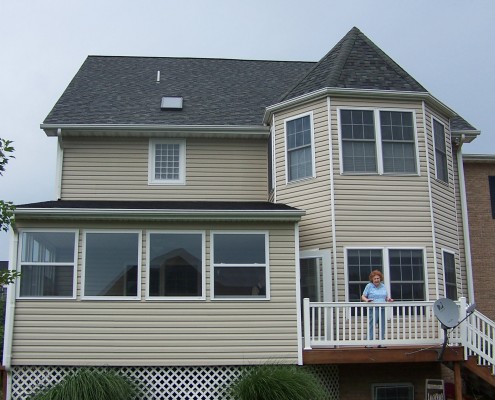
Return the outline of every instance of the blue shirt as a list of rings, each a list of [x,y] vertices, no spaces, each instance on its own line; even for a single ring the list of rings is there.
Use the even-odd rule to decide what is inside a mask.
[[[377,288],[373,283],[369,282],[366,286],[363,292],[363,295],[370,300],[374,302],[386,302],[387,297],[387,290],[384,284],[381,282]]]

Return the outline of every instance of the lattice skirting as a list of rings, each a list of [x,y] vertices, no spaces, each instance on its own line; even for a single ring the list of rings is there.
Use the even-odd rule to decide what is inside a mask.
[[[210,366],[206,367],[91,367],[92,369],[103,370],[107,369],[115,371],[119,374],[133,379],[138,382],[143,394],[140,400],[212,400],[225,399],[222,395],[231,382],[241,376],[249,367],[221,366]],[[60,381],[67,375],[75,372],[78,367],[28,366],[22,366],[12,368],[12,381],[11,400],[22,400],[27,399],[41,387],[50,386]],[[339,398],[338,370],[337,366],[309,366],[301,368],[308,368],[320,380],[327,390],[329,400],[335,400]]]

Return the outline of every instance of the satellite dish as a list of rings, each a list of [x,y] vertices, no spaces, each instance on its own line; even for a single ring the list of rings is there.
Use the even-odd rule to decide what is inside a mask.
[[[441,324],[447,328],[451,328],[455,327],[458,323],[459,317],[459,313],[458,306],[451,299],[445,298],[440,299],[436,300],[433,306],[434,314]]]

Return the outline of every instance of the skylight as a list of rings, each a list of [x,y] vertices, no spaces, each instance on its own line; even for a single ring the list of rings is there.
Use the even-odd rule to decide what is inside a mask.
[[[182,97],[178,97],[164,96],[166,97],[162,97],[161,104],[161,109],[164,110],[182,110],[183,106],[183,99]]]

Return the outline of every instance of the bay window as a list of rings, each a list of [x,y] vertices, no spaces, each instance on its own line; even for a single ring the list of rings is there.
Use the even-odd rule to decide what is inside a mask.
[[[341,172],[346,173],[404,174],[417,174],[416,139],[414,121],[414,113],[410,111],[382,110],[374,109],[340,109],[339,114],[341,149]]]

